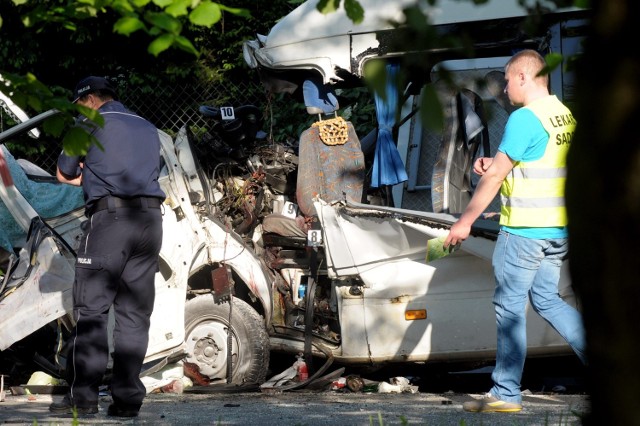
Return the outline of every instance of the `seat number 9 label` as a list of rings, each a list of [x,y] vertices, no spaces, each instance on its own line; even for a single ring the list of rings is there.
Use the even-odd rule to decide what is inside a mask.
[[[281,213],[283,215],[292,219],[295,219],[297,215],[298,211],[298,207],[296,204],[289,201],[286,201],[283,206]]]

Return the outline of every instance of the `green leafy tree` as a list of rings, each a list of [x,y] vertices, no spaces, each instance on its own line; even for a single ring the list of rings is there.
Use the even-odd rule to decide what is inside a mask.
[[[191,64],[201,55],[190,38],[196,28],[211,28],[227,14],[249,19],[251,15],[248,9],[228,6],[205,0],[13,0],[2,4],[0,11],[1,34],[3,41],[0,55],[4,60],[0,71],[4,88],[16,103],[26,110],[40,112],[52,108],[62,111],[61,115],[48,120],[44,127],[45,132],[57,137],[64,136],[63,145],[68,151],[81,152],[92,142],[88,134],[81,132],[65,132],[76,114],[81,111],[80,107],[69,102],[69,91],[57,85],[64,82],[64,87],[71,87],[79,77],[75,76],[72,83],[49,71],[52,64],[63,64],[58,69],[65,70],[78,68],[86,70],[85,75],[99,67],[102,72],[124,72],[135,79],[136,69],[150,69],[150,64],[165,71],[171,70],[174,77],[188,70],[192,71],[203,68],[188,66],[175,66],[179,62]],[[33,71],[33,65],[40,65],[40,69],[50,68],[44,74],[48,80],[42,82]],[[182,52],[167,59],[169,50]],[[141,46],[146,46],[147,56],[140,54]],[[7,38],[5,34],[21,35]],[[123,67],[128,58],[134,59]],[[162,60],[158,58],[161,53],[165,53]],[[99,115],[90,115],[99,121]]]
[[[120,89],[137,88],[146,93],[152,93],[155,87],[201,85],[231,81],[257,81],[257,74],[248,68],[242,58],[242,41],[256,37],[256,33],[267,33],[277,20],[296,6],[299,1],[276,0],[267,3],[250,0],[236,0],[233,8],[208,1],[160,0],[15,0],[0,2],[0,15],[3,19],[0,28],[0,74],[9,85],[3,91],[11,92],[15,102],[31,114],[52,108],[60,110],[64,114],[50,120],[44,126],[45,133],[59,141],[64,134],[63,144],[67,150],[82,151],[92,142],[80,133],[65,133],[78,109],[69,103],[70,89],[80,78],[91,74],[106,75],[117,78]],[[42,140],[19,141],[11,147],[25,155],[46,151],[50,144]],[[235,99],[240,94],[232,92],[235,85],[230,85],[226,99],[213,99],[207,101],[218,103]]]

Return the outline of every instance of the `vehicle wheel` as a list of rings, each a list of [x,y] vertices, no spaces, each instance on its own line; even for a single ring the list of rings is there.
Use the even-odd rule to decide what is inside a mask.
[[[216,304],[212,295],[202,295],[187,301],[185,316],[185,340],[188,354],[185,361],[198,365],[200,372],[211,379],[211,384],[218,382],[225,385],[227,381],[228,330],[232,335],[232,378],[231,383],[239,385],[246,384],[261,384],[265,381],[270,357],[269,339],[262,317],[249,305],[240,299],[232,298],[231,326],[229,329],[229,315],[230,303]]]

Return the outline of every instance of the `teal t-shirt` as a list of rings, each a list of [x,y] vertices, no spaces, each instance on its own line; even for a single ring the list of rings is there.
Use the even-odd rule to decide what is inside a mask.
[[[548,141],[549,136],[539,119],[530,109],[524,108],[520,108],[512,112],[507,122],[501,143],[498,148],[499,151],[507,155],[514,161],[534,161],[540,159],[544,155]],[[566,238],[568,235],[566,227],[543,227],[545,228],[514,227],[502,226],[502,229],[510,233],[524,237],[538,239],[561,238]]]

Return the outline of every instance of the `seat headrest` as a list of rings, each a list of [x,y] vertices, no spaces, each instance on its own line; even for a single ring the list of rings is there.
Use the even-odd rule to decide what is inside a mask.
[[[310,80],[305,80],[303,84],[303,95],[308,114],[327,114],[335,112],[339,109],[338,101],[333,91],[331,88],[316,81]]]

